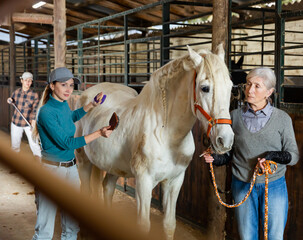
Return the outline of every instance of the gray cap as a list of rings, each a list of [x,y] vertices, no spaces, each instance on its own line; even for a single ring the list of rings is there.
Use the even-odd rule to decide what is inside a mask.
[[[68,81],[70,78],[74,79],[74,83],[76,84],[80,84],[82,82],[79,79],[74,77],[70,70],[65,67],[60,67],[55,69],[51,72],[51,73],[48,80],[48,83],[51,83],[55,81],[62,82]]]
[[[20,78],[21,79],[25,80],[29,78],[32,79],[33,79],[33,74],[29,72],[24,72]]]

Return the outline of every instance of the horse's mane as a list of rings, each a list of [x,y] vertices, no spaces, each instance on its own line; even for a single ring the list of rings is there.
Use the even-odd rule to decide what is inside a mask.
[[[185,65],[190,66],[192,70],[194,67],[192,62],[190,59],[189,54],[174,60],[168,63],[159,69],[154,72],[151,76],[150,81],[157,85],[161,88],[167,86],[171,81],[175,80],[180,73],[181,72],[190,70],[185,67]],[[217,55],[211,53],[210,51],[203,50],[200,54],[204,59],[204,66],[200,66],[207,69],[205,70],[213,73],[213,79],[218,79],[217,75],[219,69],[224,71],[224,75],[229,76],[229,73],[223,61],[221,61]]]

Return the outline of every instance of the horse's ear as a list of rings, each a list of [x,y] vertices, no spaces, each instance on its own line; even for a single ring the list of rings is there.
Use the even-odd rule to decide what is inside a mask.
[[[189,55],[191,59],[194,64],[195,67],[198,67],[201,63],[203,60],[204,59],[189,46],[187,45],[188,50],[189,54]]]
[[[242,56],[241,56],[237,63],[237,65],[241,68],[243,64],[244,59],[244,55]]]
[[[224,61],[225,61],[225,52],[223,47],[223,43],[220,43],[217,48],[216,51],[217,55]]]

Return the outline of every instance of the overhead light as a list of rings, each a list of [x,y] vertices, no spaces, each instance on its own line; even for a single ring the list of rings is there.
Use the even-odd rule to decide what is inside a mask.
[[[43,1],[41,1],[37,3],[32,6],[32,8],[34,8],[35,9],[40,7],[44,5],[45,4],[47,3]]]

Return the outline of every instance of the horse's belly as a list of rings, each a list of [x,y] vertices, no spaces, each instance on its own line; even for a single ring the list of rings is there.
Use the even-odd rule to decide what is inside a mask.
[[[126,165],[125,162],[118,161],[112,162],[114,161],[101,161],[97,161],[97,162],[93,164],[96,165],[98,168],[103,170],[111,174],[122,177],[134,177],[129,166]]]
[[[115,145],[115,148],[107,144],[100,145],[87,145],[85,148],[85,152],[90,162],[96,166],[100,169],[117,176],[126,177],[134,177],[131,171],[129,161],[130,163],[130,153],[121,147],[121,145]]]
[[[192,159],[193,151],[187,152],[186,154],[183,152],[179,152],[177,151],[172,154],[170,152],[162,157],[159,161],[155,161],[150,171],[156,181],[160,182],[166,179],[172,179],[184,173],[189,164]]]
[[[188,166],[180,165],[176,165],[172,163],[167,163],[169,164],[161,165],[153,174],[152,172],[150,173],[154,175],[154,180],[157,182],[161,182],[168,179],[173,179],[175,178],[181,174],[183,174],[187,167]]]

